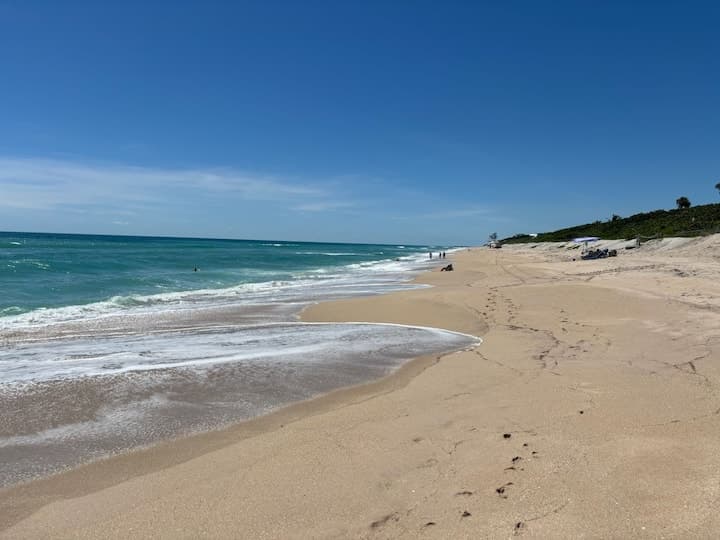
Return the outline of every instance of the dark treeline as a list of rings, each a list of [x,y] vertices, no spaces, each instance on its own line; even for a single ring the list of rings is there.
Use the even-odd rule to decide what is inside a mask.
[[[638,237],[693,236],[720,232],[720,204],[709,204],[686,208],[682,208],[671,210],[657,210],[649,212],[636,214],[626,218],[615,215],[609,220],[579,225],[550,232],[539,233],[536,238],[526,234],[519,234],[502,240],[501,243],[544,242],[567,241],[577,237],[588,236],[597,236],[604,239],[630,239]]]

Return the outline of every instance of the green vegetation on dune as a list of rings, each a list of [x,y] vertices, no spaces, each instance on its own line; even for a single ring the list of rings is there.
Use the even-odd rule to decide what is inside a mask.
[[[547,242],[568,241],[576,237],[595,236],[605,239],[630,239],[638,237],[695,236],[720,232],[720,204],[708,204],[692,207],[685,207],[672,210],[657,210],[645,213],[641,213],[625,218],[614,216],[609,220],[579,225],[550,232],[540,233],[535,238],[527,234],[520,234],[502,240],[501,243]]]

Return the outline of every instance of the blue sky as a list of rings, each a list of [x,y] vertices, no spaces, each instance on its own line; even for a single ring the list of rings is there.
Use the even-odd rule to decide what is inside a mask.
[[[479,244],[494,230],[501,235],[538,231],[671,206],[683,194],[696,204],[720,201],[714,186],[720,179],[720,4],[695,2],[315,2],[53,2],[0,0],[0,230],[375,242]]]

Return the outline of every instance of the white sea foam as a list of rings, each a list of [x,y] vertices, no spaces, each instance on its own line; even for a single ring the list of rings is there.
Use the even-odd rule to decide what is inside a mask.
[[[470,336],[434,329],[386,324],[347,323],[343,324],[284,324],[249,327],[234,327],[88,339],[84,338],[58,339],[50,343],[26,343],[9,349],[0,359],[0,406],[15,413],[4,424],[4,436],[0,436],[0,487],[42,476],[85,462],[182,435],[210,430],[266,413],[288,403],[381,377],[412,357],[474,346],[480,341]]]
[[[148,316],[165,311],[184,311],[209,307],[268,304],[273,303],[296,303],[317,301],[345,296],[368,295],[419,286],[406,284],[416,271],[423,268],[428,263],[421,254],[397,259],[385,259],[373,262],[352,264],[331,268],[327,267],[298,272],[289,280],[281,281],[277,280],[239,284],[234,287],[158,293],[150,295],[115,296],[106,300],[83,305],[75,305],[56,308],[41,308],[33,311],[15,315],[10,311],[0,318],[0,332],[69,322],[88,321],[121,315]]]
[[[143,335],[109,336],[92,338],[57,339],[50,342],[24,343],[10,348],[0,359],[0,379],[4,384],[105,375],[175,368],[200,368],[227,363],[266,363],[297,361],[306,364],[322,363],[339,354],[372,354],[374,350],[382,350],[385,356],[403,355],[410,356],[423,354],[427,349],[441,349],[474,342],[472,337],[440,330],[396,325],[350,324],[322,324],[285,323],[235,328],[218,328],[179,332],[166,332]]]
[[[6,448],[16,446],[26,446],[38,444],[46,444],[52,441],[66,441],[76,439],[85,439],[111,435],[118,432],[119,426],[126,430],[130,426],[137,425],[149,411],[159,409],[171,405],[170,400],[164,395],[154,395],[149,398],[120,406],[108,407],[102,407],[93,419],[49,428],[36,433],[4,437],[0,437],[0,448]]]

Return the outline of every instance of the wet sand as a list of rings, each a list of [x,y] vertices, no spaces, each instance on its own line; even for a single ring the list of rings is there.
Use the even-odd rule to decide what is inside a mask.
[[[91,339],[67,339],[25,344],[9,351],[10,361],[0,361],[0,410],[8,412],[0,417],[0,489],[33,480],[93,461],[166,441],[230,426],[291,404],[343,388],[382,378],[416,356],[459,350],[478,343],[470,336],[436,330],[396,325],[292,322],[259,326],[122,336]]]
[[[13,538],[338,538],[507,538],[515,535],[542,538],[714,538],[720,527],[720,364],[720,239],[713,237],[689,242],[652,244],[600,261],[571,261],[574,251],[558,246],[479,249],[454,255],[455,272],[430,272],[419,279],[436,287],[324,304],[307,309],[303,317],[310,321],[378,321],[438,327],[483,336],[484,344],[471,350],[413,361],[383,381],[340,391],[225,430],[172,442],[0,492],[0,537]]]

